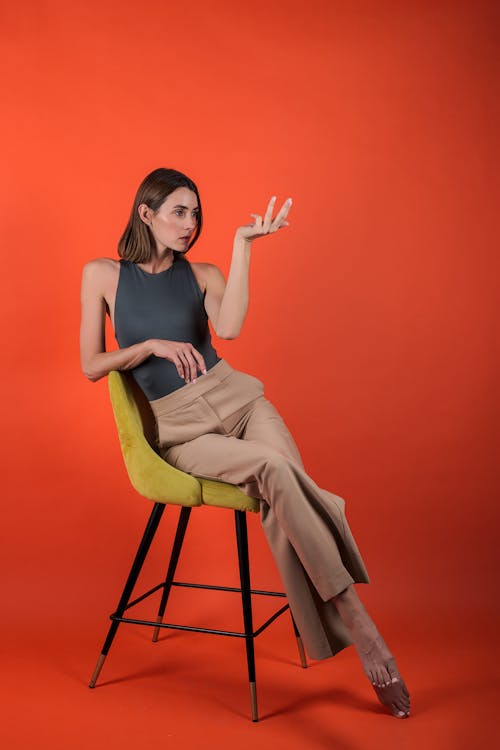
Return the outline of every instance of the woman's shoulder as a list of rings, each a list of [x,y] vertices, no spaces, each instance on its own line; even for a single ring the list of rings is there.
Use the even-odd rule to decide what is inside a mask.
[[[95,258],[88,261],[84,264],[85,268],[99,269],[118,268],[121,261],[115,259],[104,257],[98,257],[100,258]]]
[[[115,274],[119,271],[120,261],[111,258],[103,257],[88,260],[84,265],[83,270],[84,275],[90,275],[94,277],[104,277]]]
[[[190,262],[193,269],[197,271],[201,275],[206,276],[215,273],[220,270],[215,264],[207,262]]]
[[[205,262],[198,262],[196,263],[190,263],[194,270],[195,269],[197,273],[205,279],[209,279],[215,276],[219,277],[222,273],[219,267],[213,263]]]
[[[82,272],[82,290],[90,294],[97,294],[107,299],[109,292],[117,283],[119,273],[120,261],[109,258],[102,257],[88,260],[84,265]]]
[[[207,292],[208,290],[215,289],[223,293],[225,286],[225,279],[219,267],[213,263],[203,262],[199,262],[197,263],[191,263],[192,268],[202,292]]]

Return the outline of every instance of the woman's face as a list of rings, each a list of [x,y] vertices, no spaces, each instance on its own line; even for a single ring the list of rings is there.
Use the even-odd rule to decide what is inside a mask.
[[[144,211],[146,207],[144,203],[139,207],[141,217],[151,228],[159,250],[170,249],[182,252],[186,252],[194,231],[197,225],[199,208],[196,193],[185,187],[180,187],[168,195],[156,214],[149,209]]]

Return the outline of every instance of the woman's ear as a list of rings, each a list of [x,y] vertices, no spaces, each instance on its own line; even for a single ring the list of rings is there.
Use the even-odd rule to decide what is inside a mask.
[[[145,224],[149,225],[151,224],[152,212],[150,208],[144,203],[143,203],[138,206],[138,213],[141,219]]]

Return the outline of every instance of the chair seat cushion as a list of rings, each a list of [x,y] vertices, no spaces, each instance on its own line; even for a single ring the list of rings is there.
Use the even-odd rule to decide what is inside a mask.
[[[236,486],[224,482],[195,477],[168,464],[153,448],[146,436],[147,415],[153,418],[148,402],[137,387],[130,373],[119,371],[110,371],[108,378],[109,391],[124,461],[131,483],[139,494],[156,502],[189,506],[199,506],[203,504],[232,509],[258,512],[260,508],[259,500],[250,497]]]
[[[195,476],[201,485],[202,499],[202,503],[206,505],[237,510],[241,510],[259,513],[260,507],[260,501],[244,493],[238,486],[220,481]]]

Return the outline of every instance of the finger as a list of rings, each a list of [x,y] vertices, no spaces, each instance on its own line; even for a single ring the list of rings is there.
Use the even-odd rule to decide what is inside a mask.
[[[173,360],[175,364],[180,378],[186,381],[185,370],[185,364],[183,359],[181,355],[183,353],[179,351],[174,354]]]
[[[292,203],[292,199],[288,198],[284,203],[276,216],[273,221],[273,223],[278,223],[282,220],[286,218],[291,207]]]
[[[203,357],[200,352],[199,352],[193,347],[191,347],[191,351],[193,356],[196,360],[198,364],[198,369],[204,374],[208,373],[207,372],[205,361]]]
[[[186,356],[188,363],[189,367],[188,376],[189,382],[196,382],[197,374],[197,362],[193,356],[191,350],[192,348],[190,344],[186,352]]]
[[[196,382],[197,372],[197,364],[193,357],[189,354],[188,355],[188,359],[190,367],[190,382]]]
[[[271,224],[272,216],[276,200],[276,196],[272,196],[269,202],[265,215],[263,225],[263,231],[268,232]]]
[[[282,221],[279,225],[275,226],[274,227],[274,223],[272,224],[270,229],[269,232],[275,232],[282,228],[286,226],[289,226],[289,222],[285,221]]]
[[[254,217],[255,217],[255,225],[259,225],[262,224],[262,219],[261,215],[260,215],[252,213],[250,215]]]
[[[181,379],[185,379],[184,374],[183,365],[178,355],[174,355],[173,361],[177,369],[179,376]]]
[[[179,357],[181,361],[183,368],[183,377],[187,384],[189,382],[190,366],[189,362],[184,351],[180,351],[179,353]]]

